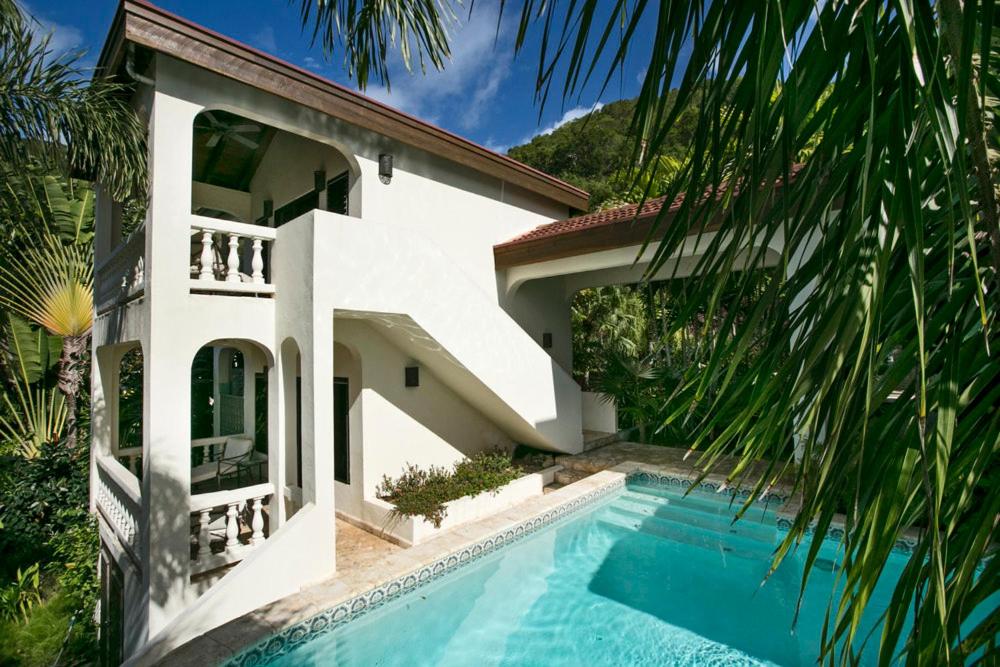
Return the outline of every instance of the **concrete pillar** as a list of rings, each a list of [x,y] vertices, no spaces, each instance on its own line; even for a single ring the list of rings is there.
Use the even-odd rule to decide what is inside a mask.
[[[191,596],[189,542],[190,477],[190,368],[198,345],[177,334],[184,326],[176,320],[187,311],[190,252],[190,222],[193,119],[201,108],[169,94],[173,83],[167,70],[162,73],[157,62],[156,90],[153,96],[149,138],[150,195],[146,240],[147,269],[146,296],[149,326],[144,342],[143,463],[142,498],[148,522],[143,538],[143,588],[148,598],[148,640],[183,611]]]

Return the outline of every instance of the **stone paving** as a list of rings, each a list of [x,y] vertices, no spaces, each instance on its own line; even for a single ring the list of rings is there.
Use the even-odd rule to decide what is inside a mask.
[[[580,454],[556,456],[556,463],[563,466],[568,471],[590,474],[617,467],[627,462],[640,464],[646,467],[655,467],[667,473],[689,477],[698,475],[704,471],[704,467],[699,465],[700,452],[681,448],[622,441],[606,445]],[[722,482],[726,475],[738,463],[735,457],[721,457],[715,467],[711,479]],[[767,472],[767,462],[759,462],[750,467],[746,480],[756,480]],[[792,481],[786,476],[775,486],[789,487]]]

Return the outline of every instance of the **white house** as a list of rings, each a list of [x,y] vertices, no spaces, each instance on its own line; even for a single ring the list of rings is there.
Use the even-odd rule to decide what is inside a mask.
[[[111,658],[140,658],[157,641],[168,648],[189,635],[192,622],[205,630],[335,573],[335,515],[365,525],[376,484],[408,463],[445,465],[476,451],[520,442],[555,452],[580,452],[584,426],[610,429],[598,403],[583,395],[573,378],[569,300],[581,287],[637,281],[645,265],[635,260],[661,202],[571,219],[588,205],[585,191],[150,5],[124,0],[99,60],[103,73],[134,84],[133,104],[148,127],[149,197],[144,224],[124,235],[122,208],[105,193],[98,196],[92,383],[92,505],[99,518],[102,547],[102,643]],[[142,447],[125,447],[119,431],[120,370],[126,354],[142,356]],[[258,452],[237,465],[238,487],[214,491],[219,456]],[[699,251],[694,242],[679,262],[682,275]],[[767,262],[779,257],[774,249],[763,249]]]

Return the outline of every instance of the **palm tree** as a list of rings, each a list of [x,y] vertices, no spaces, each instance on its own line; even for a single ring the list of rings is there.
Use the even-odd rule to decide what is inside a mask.
[[[93,314],[93,258],[90,229],[93,217],[93,193],[89,188],[76,185],[71,181],[65,185],[53,176],[46,176],[37,184],[37,177],[28,177],[19,189],[8,181],[4,212],[11,215],[16,237],[7,244],[0,256],[0,305],[62,340],[57,376],[58,387],[65,400],[65,419],[63,429],[68,447],[75,448],[77,441],[77,404],[81,381],[80,361],[87,349]]]
[[[708,0],[647,2],[583,0],[573,3],[521,0],[516,47],[540,40],[537,95],[543,105],[554,85],[565,100],[592,82],[606,86],[637,47],[632,37],[641,20],[656,26],[634,119],[633,158],[643,173],[681,113],[698,97],[698,121],[691,146],[667,193],[686,197],[657,247],[653,271],[708,219],[720,219],[722,228],[699,263],[700,280],[690,282],[678,327],[703,307],[709,321],[719,315],[719,293],[752,294],[755,271],[734,271],[747,251],[759,263],[762,241],[782,240],[778,276],[741,314],[728,313],[706,365],[687,373],[679,396],[700,410],[676,410],[669,419],[695,427],[706,464],[725,454],[774,461],[769,475],[753,482],[759,492],[781,471],[793,470],[803,507],[775,559],[779,560],[814,529],[803,584],[836,514],[844,515],[842,590],[831,601],[831,621],[824,630],[823,661],[850,664],[867,638],[855,636],[862,613],[898,537],[906,530],[918,531],[917,547],[897,585],[879,637],[881,663],[890,663],[901,644],[908,664],[963,664],[974,657],[996,660],[1000,609],[975,622],[971,614],[1000,589],[1000,558],[987,558],[996,542],[1000,512],[1000,361],[995,330],[1000,290],[1000,201],[997,190],[1000,36],[996,4],[985,0],[886,0],[871,2],[796,0]],[[374,4],[340,0],[314,16],[320,34],[342,34],[351,71],[383,75],[390,31],[370,32]],[[447,52],[446,25],[427,3],[403,1],[408,22],[440,38],[417,43],[432,63],[443,62]],[[746,466],[737,466],[732,481],[741,481]],[[361,3],[370,12],[347,13]]]
[[[36,22],[22,13],[22,6],[12,0],[0,0],[0,175],[18,174],[39,161],[50,170],[65,174],[69,169],[91,175],[107,187],[120,200],[143,191],[145,180],[145,131],[139,119],[129,106],[126,86],[103,77],[88,81],[89,72],[80,65],[82,54],[54,54],[49,47],[49,35],[38,35]]]
[[[6,183],[4,213],[13,218],[2,221],[14,237],[5,240],[3,263],[0,267],[0,304],[62,339],[62,352],[58,366],[58,386],[65,399],[65,433],[68,446],[77,445],[77,402],[81,383],[80,360],[87,347],[92,317],[92,251],[83,226],[92,218],[93,195],[88,188],[62,187],[57,179],[44,179],[41,198],[36,195],[37,182],[23,176],[44,171],[67,174],[70,170],[94,175],[120,200],[143,192],[145,181],[145,134],[141,122],[128,103],[128,88],[109,79],[95,78],[88,82],[78,54],[53,54],[49,48],[49,37],[36,35],[36,25],[13,0],[0,0],[0,176]],[[12,188],[15,183],[24,187],[18,192]],[[32,415],[20,416],[31,422]]]

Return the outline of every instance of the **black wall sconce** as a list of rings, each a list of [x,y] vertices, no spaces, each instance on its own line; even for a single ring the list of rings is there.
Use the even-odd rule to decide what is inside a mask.
[[[553,345],[553,340],[552,333],[546,332],[542,334],[542,347],[545,349],[551,349]]]
[[[409,366],[405,368],[405,387],[419,387],[419,366]]]
[[[381,153],[378,158],[379,172],[379,180],[384,184],[388,185],[392,179],[393,171],[393,154]]]
[[[318,170],[314,172],[314,191],[319,192],[325,190],[326,186],[326,174],[325,170]]]

